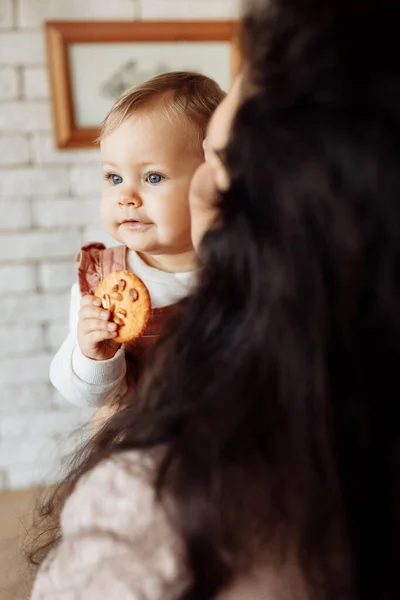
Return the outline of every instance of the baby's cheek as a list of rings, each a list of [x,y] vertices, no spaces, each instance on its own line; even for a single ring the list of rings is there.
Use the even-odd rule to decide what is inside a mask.
[[[100,206],[100,214],[102,221],[104,225],[108,231],[112,231],[115,221],[112,208],[111,203],[109,202],[107,197],[103,196]]]
[[[185,198],[180,199],[180,201],[170,202],[167,210],[160,211],[156,216],[156,220],[159,230],[161,231],[171,239],[174,240],[174,238],[179,239],[185,234],[190,238],[190,214],[187,194]]]

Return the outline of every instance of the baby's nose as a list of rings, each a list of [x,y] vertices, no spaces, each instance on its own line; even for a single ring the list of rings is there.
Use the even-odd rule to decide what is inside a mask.
[[[138,194],[131,192],[126,191],[121,193],[119,199],[118,204],[121,206],[133,205],[133,206],[137,207],[142,205],[142,201],[140,196]]]

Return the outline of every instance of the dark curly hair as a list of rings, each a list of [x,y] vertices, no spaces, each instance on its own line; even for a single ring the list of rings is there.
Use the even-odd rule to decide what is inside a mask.
[[[69,494],[77,478],[107,454],[129,449],[149,449],[163,444],[167,451],[158,471],[157,487],[159,502],[172,495],[177,513],[176,526],[185,543],[193,581],[183,600],[207,600],[213,598],[241,572],[258,562],[277,568],[290,558],[298,565],[308,598],[322,600],[400,599],[400,580],[397,571],[400,560],[400,412],[398,371],[400,363],[400,61],[398,52],[400,3],[378,0],[259,0],[243,19],[241,31],[246,95],[236,117],[226,155],[232,185],[219,199],[220,217],[216,226],[204,236],[201,254],[204,264],[198,290],[180,305],[179,314],[155,349],[133,405],[113,417],[93,441],[63,490]],[[299,588],[285,581],[291,599],[300,597]]]

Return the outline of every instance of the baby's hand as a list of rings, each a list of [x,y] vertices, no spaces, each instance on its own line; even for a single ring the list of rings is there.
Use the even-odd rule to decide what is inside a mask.
[[[91,295],[84,295],[81,301],[78,323],[78,342],[81,352],[87,357],[93,360],[106,360],[112,358],[117,352],[119,345],[112,340],[116,335],[117,325],[109,320],[110,316],[110,312],[102,308],[101,300],[95,296]]]

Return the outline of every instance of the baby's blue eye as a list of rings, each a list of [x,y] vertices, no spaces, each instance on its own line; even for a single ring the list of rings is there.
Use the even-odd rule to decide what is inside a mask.
[[[114,185],[117,185],[122,183],[122,181],[123,181],[121,176],[113,174],[111,177],[111,180]]]
[[[159,183],[164,179],[163,176],[157,173],[150,173],[147,177],[147,181],[152,184],[157,184]]]

